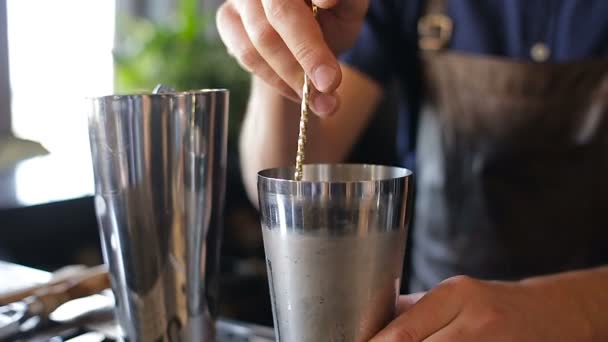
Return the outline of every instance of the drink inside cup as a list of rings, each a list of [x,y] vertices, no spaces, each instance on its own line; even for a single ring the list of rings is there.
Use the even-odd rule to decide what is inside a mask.
[[[293,181],[287,168],[261,171],[259,181],[260,208],[262,215],[262,226],[276,334],[279,341],[367,341],[394,318],[396,300],[399,292],[406,241],[411,172],[405,169],[367,165],[305,165],[302,182]]]

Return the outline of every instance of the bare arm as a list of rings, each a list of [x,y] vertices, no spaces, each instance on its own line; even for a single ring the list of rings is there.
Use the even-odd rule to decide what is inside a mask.
[[[257,171],[272,167],[289,166],[295,163],[300,105],[285,98],[274,89],[258,78],[254,77],[251,95],[240,138],[240,156],[243,178],[247,192],[253,203],[257,203]],[[306,148],[306,163],[321,162],[331,163],[343,161],[368,122],[382,95],[381,88],[378,84],[348,66],[342,65],[342,81],[337,91],[341,104],[334,116],[320,117],[313,115],[309,116],[308,141]]]
[[[555,300],[561,307],[557,309],[573,308],[569,313],[576,317],[580,317],[586,324],[570,326],[571,330],[583,331],[586,335],[588,341],[608,341],[608,266],[604,266],[591,269],[567,272],[553,275],[531,278],[523,283],[536,289],[540,298],[543,294],[552,295]]]

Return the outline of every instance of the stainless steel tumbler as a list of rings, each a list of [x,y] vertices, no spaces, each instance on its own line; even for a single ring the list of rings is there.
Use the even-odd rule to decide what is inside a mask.
[[[116,313],[125,341],[210,341],[214,339],[214,320],[218,304],[218,278],[220,237],[225,185],[228,105],[228,90],[202,90],[197,91],[139,95],[111,96],[92,99],[92,110],[89,116],[89,131],[95,179],[95,202],[104,257],[110,271],[112,286],[116,301]]]
[[[339,165],[305,165],[303,171],[304,179],[298,182],[293,180],[294,168],[262,170],[258,176],[259,201],[276,336],[280,342],[367,341],[393,319],[400,286],[409,216],[411,172],[402,168],[368,165],[343,164]]]

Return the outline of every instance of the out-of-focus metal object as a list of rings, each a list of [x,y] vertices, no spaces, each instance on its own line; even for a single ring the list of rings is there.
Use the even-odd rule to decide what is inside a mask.
[[[114,303],[114,297],[112,291],[106,290],[98,294],[82,298],[72,300],[53,311],[49,318],[52,323],[50,328],[27,333],[26,335],[21,334],[17,339],[35,342],[63,340],[80,336],[86,337],[95,336],[100,338],[101,333],[107,341],[113,341],[121,338],[113,313]],[[274,330],[269,327],[223,318],[219,318],[216,323],[216,342],[274,342]],[[12,284],[18,288],[26,286],[33,280],[43,279],[47,280],[55,274],[32,269],[13,264],[2,262],[0,270],[11,270],[11,274],[22,281],[20,286],[18,282]],[[77,277],[92,273],[103,267],[86,269],[71,266],[65,277]],[[43,290],[54,286],[59,283],[49,283],[40,287],[37,291]],[[65,268],[57,275],[64,277]],[[0,320],[10,318],[0,314]],[[86,334],[93,331],[95,334]]]
[[[88,296],[95,294],[109,287],[109,279],[105,266],[100,266],[89,270],[79,276],[68,279],[63,282],[39,289],[30,296],[20,301],[8,304],[4,306],[0,307],[0,339],[7,339],[19,333],[32,330],[48,319],[50,313],[65,303],[71,300]]]
[[[95,180],[95,202],[105,260],[109,267],[116,304],[116,313],[123,337],[131,341],[211,341],[214,337],[214,318],[217,314],[219,253],[221,221],[223,207],[226,165],[228,102],[228,90],[206,90],[182,92],[164,91],[161,86],[157,94],[110,96],[93,99],[89,122],[89,131]]]

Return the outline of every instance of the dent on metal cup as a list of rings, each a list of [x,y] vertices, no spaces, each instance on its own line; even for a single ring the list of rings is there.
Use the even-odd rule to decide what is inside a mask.
[[[95,180],[95,201],[104,258],[109,267],[118,320],[123,338],[129,341],[214,341],[214,320],[218,306],[218,278],[220,236],[225,184],[228,105],[228,90],[201,90],[197,91],[139,95],[111,96],[91,99],[92,108],[89,117],[89,131]]]
[[[263,235],[276,336],[279,342],[368,341],[394,318],[396,301],[399,293],[408,226],[411,191],[411,171],[402,168],[372,165],[343,164],[339,165],[304,165],[302,181],[294,181],[294,168],[270,169],[258,173],[258,189]]]

